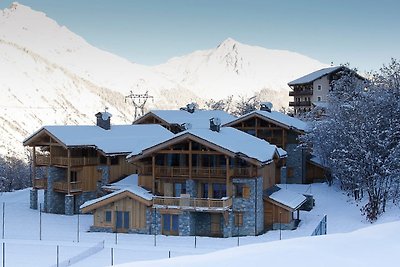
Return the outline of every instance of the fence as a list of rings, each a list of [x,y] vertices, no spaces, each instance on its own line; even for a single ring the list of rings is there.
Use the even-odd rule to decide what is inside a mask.
[[[325,215],[319,223],[317,227],[315,229],[311,235],[311,236],[326,235],[327,233],[327,215]]]
[[[50,266],[53,267],[65,267],[70,266],[91,256],[95,254],[104,249],[104,241],[100,242],[94,246],[89,248],[74,256],[61,262],[59,262],[58,247],[57,248],[57,264]]]

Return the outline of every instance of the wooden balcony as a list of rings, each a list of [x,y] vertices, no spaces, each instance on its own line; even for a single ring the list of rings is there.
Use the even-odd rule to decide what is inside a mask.
[[[227,174],[227,171],[225,167],[192,167],[192,178],[226,178]],[[189,168],[187,167],[162,166],[155,166],[155,177],[188,177],[189,175]],[[257,168],[246,167],[248,168],[237,168],[229,169],[229,175],[237,177],[257,177]],[[152,173],[152,166],[146,164],[142,170],[142,174],[151,175]]]
[[[36,189],[47,189],[47,178],[35,178],[33,181],[33,188]]]
[[[48,155],[36,155],[36,165],[41,165],[41,166],[45,165],[49,165],[50,161],[50,156]]]
[[[291,91],[289,92],[289,96],[303,96],[308,95],[306,96],[311,95],[309,96],[313,95],[313,90],[309,89],[305,90],[299,90]]]
[[[51,157],[51,159],[49,155],[37,155],[36,158],[36,164],[39,165],[49,165],[64,166],[68,166],[68,157]],[[71,166],[81,166],[94,165],[98,165],[100,160],[96,157],[73,157],[69,160],[71,160]]]
[[[304,106],[311,107],[311,101],[296,101],[294,102],[289,102],[289,106],[295,107],[302,106],[302,107]]]
[[[53,183],[53,190],[57,192],[64,193],[68,193],[68,183],[65,181],[58,181]],[[71,194],[78,193],[82,192],[82,186],[81,182],[77,181],[78,182],[71,182],[70,185],[71,190],[70,192]]]
[[[232,198],[228,198],[228,197],[220,199],[206,198],[201,198],[179,197],[173,197],[157,196],[153,198],[153,206],[159,206],[167,208],[172,208],[190,210],[212,210],[216,211],[221,210],[226,210],[232,207]]]

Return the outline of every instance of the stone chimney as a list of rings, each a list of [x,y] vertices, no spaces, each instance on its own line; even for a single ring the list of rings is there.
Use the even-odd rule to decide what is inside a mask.
[[[260,105],[260,110],[263,111],[271,112],[273,105],[271,102],[261,102]]]
[[[221,127],[221,120],[218,118],[211,118],[210,121],[210,130],[217,132],[219,132]]]
[[[186,107],[179,108],[181,109],[179,110],[184,110],[190,113],[194,113],[197,107],[197,104],[194,102],[187,104]]]
[[[106,130],[110,130],[111,126],[110,122],[110,118],[113,116],[108,112],[107,113],[107,109],[103,112],[99,112],[96,114],[95,115],[97,119],[96,125]]]

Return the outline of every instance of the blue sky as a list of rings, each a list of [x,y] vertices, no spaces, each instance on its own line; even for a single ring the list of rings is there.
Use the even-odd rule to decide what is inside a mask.
[[[396,0],[302,0],[272,0],[144,0],[140,1],[132,0],[19,0],[19,2],[41,11],[84,38],[91,44],[141,64],[150,65],[160,64],[172,57],[186,54],[198,50],[213,48],[225,39],[229,37],[243,43],[274,49],[281,49],[293,51],[309,56],[325,63],[349,63],[360,70],[376,70],[393,57],[400,60],[400,1]],[[8,7],[13,1],[0,0],[0,9]]]

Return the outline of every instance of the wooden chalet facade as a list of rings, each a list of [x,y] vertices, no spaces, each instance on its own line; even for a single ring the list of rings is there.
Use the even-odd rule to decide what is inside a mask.
[[[287,152],[287,158],[282,164],[282,172],[277,174],[275,183],[311,183],[315,180],[322,180],[324,172],[320,166],[316,165],[309,161],[310,156],[307,150],[299,146],[300,143],[298,138],[307,131],[307,124],[298,119],[276,111],[272,111],[263,104],[260,110],[253,111],[227,123],[223,126],[233,127],[249,134],[265,140],[271,144],[275,145],[283,149]]]
[[[96,126],[45,126],[24,141],[24,146],[32,147],[32,167],[33,173],[32,177],[31,208],[37,209],[38,203],[38,190],[44,190],[44,201],[43,211],[51,213],[72,214],[79,211],[79,206],[86,201],[103,195],[101,187],[106,184],[120,179],[137,171],[136,167],[126,161],[126,157],[137,142],[143,141],[143,137],[137,133],[144,132],[168,136],[170,132],[159,126],[135,126],[131,125],[117,126],[109,126],[109,117],[107,122],[101,122]],[[120,142],[125,142],[124,148],[121,147]]]
[[[257,235],[266,231],[265,221],[269,221],[269,214],[264,212],[264,199],[263,192],[274,185],[284,151],[264,141],[230,127],[223,127],[218,131],[212,131],[208,129],[201,129],[184,132],[156,145],[147,147],[128,156],[128,160],[138,168],[138,185],[132,192],[145,188],[151,196],[151,205],[147,205],[146,211],[139,214],[128,207],[117,210],[130,218],[140,217],[140,221],[148,223],[141,228],[127,223],[125,232],[136,232],[152,234],[180,235],[219,236],[225,237],[240,235]],[[118,216],[114,207],[122,205],[108,199],[100,199],[95,203],[85,203],[82,207],[82,212],[93,212],[95,218],[103,218],[108,210],[108,222],[113,220],[112,216]],[[100,231],[118,231],[117,227],[95,219],[92,229]],[[139,201],[131,197],[129,201],[133,203]],[[113,194],[124,194],[122,189]]]

